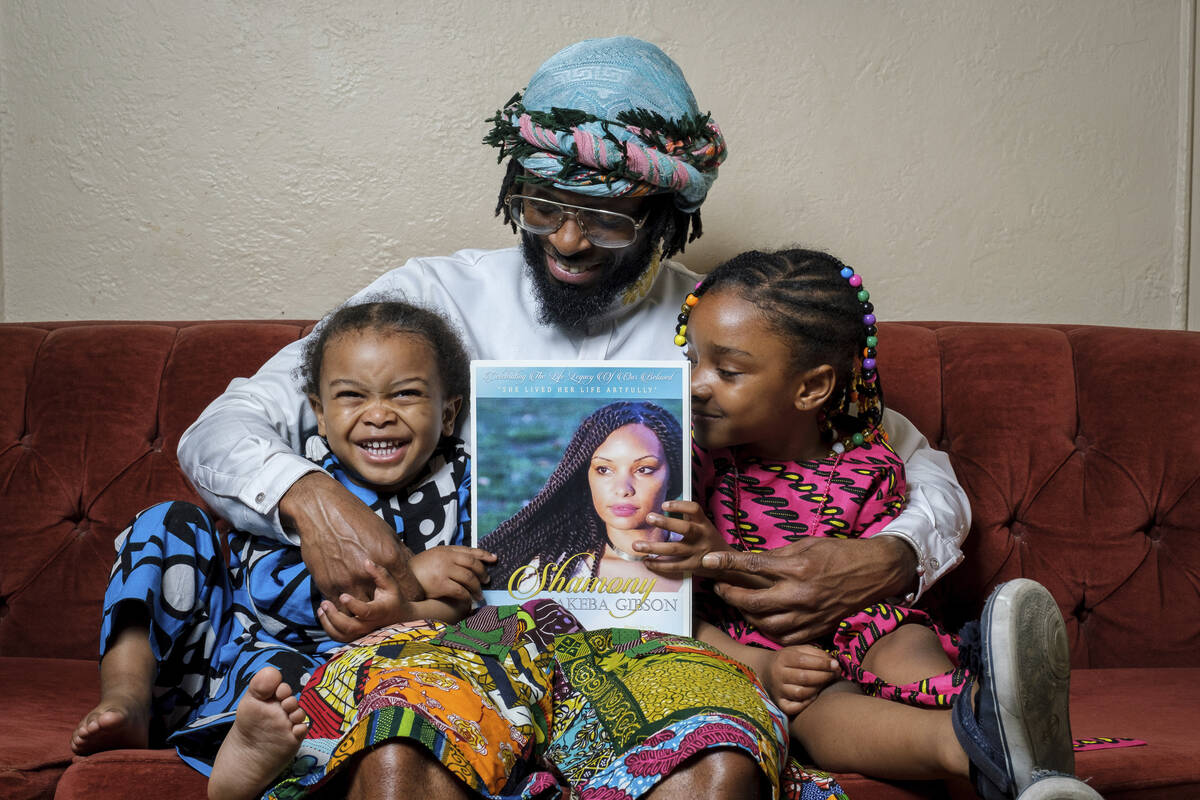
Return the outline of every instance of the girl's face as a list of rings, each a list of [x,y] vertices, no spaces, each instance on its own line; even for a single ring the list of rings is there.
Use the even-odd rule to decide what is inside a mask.
[[[654,433],[643,424],[637,423],[619,427],[593,452],[588,471],[589,486],[595,511],[609,529],[630,531],[647,527],[646,516],[652,512],[660,512],[668,487],[669,469],[662,444]]]
[[[461,398],[445,398],[433,348],[424,338],[414,334],[369,330],[338,334],[325,345],[319,383],[320,395],[309,398],[318,419],[318,432],[326,438],[330,448],[357,483],[379,490],[394,491],[403,488],[424,468],[442,435],[451,435]]]
[[[788,342],[769,326],[755,306],[730,289],[705,293],[690,313],[686,331],[688,359],[691,363],[691,408],[694,438],[705,449],[744,447],[748,454],[774,460],[797,460],[818,455],[810,452],[816,429],[815,415],[798,413],[797,401],[804,388],[805,374],[795,370],[794,355]]]

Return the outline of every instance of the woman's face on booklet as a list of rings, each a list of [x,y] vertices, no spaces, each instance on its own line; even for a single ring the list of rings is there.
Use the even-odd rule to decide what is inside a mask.
[[[632,531],[650,528],[645,519],[649,513],[661,511],[669,483],[669,469],[661,442],[647,426],[637,423],[619,427],[593,452],[588,471],[589,485],[595,511],[609,531]]]

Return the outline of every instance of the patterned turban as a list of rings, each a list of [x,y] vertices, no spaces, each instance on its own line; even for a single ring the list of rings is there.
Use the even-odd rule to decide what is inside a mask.
[[[569,46],[548,59],[533,76],[523,96],[519,93],[489,121],[495,125],[483,141],[500,149],[499,160],[514,156],[526,170],[527,179],[584,195],[611,197],[674,193],[677,207],[686,214],[699,210],[726,154],[724,137],[709,115],[700,113],[691,90],[678,66],[658,47],[630,36],[586,40]]]

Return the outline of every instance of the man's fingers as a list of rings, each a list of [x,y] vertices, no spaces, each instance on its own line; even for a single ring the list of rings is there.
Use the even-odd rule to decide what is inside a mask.
[[[704,555],[701,562],[702,566],[706,569],[718,571],[750,573],[756,575],[776,575],[769,552],[749,552],[733,550],[710,551]]]
[[[765,589],[740,586],[722,581],[717,581],[714,586],[716,593],[725,601],[745,613],[758,614],[766,614],[780,609],[771,596],[771,586]],[[702,564],[706,564],[710,556],[717,555],[725,555],[726,553],[717,554],[709,553],[703,557]]]

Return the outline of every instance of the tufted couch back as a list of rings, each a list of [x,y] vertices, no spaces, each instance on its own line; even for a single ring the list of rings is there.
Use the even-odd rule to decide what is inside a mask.
[[[934,445],[948,451],[975,510],[964,564],[939,585],[929,600],[952,625],[977,613],[991,585],[1021,575],[1039,580],[1052,591],[1067,619],[1075,667],[1200,665],[1200,333],[1090,327],[949,323],[894,323],[881,326],[880,369],[888,403],[914,421]],[[12,323],[0,327],[0,656],[95,658],[98,644],[99,607],[113,556],[112,542],[137,510],[165,498],[198,500],[179,471],[173,454],[182,431],[234,376],[250,374],[274,352],[309,329],[306,322]]]
[[[0,325],[0,655],[97,658],[99,609],[114,556],[112,541],[140,509],[165,499],[199,500],[178,468],[174,453],[182,432],[234,376],[251,374],[278,349],[307,332],[307,323],[60,323]]]

